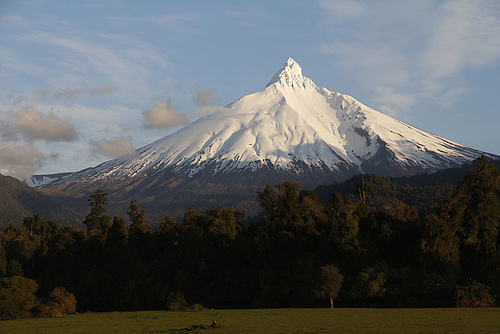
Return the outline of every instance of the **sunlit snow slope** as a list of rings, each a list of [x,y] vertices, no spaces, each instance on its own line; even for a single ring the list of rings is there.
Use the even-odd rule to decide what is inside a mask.
[[[431,172],[446,168],[458,166],[471,161],[484,153],[447,140],[404,123],[367,107],[350,96],[332,92],[324,88],[317,87],[312,80],[303,76],[301,67],[290,57],[262,91],[242,97],[225,107],[211,109],[209,113],[176,132],[138,150],[133,154],[109,161],[99,166],[56,178],[34,176],[30,182],[32,186],[47,187],[75,182],[90,183],[99,181],[131,179],[135,177],[150,178],[168,170],[169,175],[183,175],[190,178],[218,178],[233,180],[237,176],[255,183],[272,182],[265,174],[272,175],[283,174],[285,179],[293,179],[296,175],[303,184],[341,180],[358,173],[370,172],[388,176],[412,175],[421,172]]]

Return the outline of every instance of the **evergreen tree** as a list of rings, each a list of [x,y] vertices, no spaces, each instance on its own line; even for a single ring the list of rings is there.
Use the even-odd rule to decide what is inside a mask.
[[[133,200],[130,204],[130,209],[127,213],[129,217],[131,222],[130,229],[130,233],[140,233],[144,234],[151,233],[151,228],[150,224],[146,219],[146,214],[144,210],[138,210],[138,206],[137,201]]]
[[[90,211],[83,222],[91,236],[99,240],[104,245],[110,226],[112,225],[110,216],[105,215],[105,206],[107,203],[107,194],[101,190],[97,190],[91,195],[90,195],[88,200],[90,208]]]
[[[127,243],[129,230],[125,225],[125,220],[121,217],[114,216],[113,222],[108,234],[106,246],[117,251],[123,250],[124,247]]]

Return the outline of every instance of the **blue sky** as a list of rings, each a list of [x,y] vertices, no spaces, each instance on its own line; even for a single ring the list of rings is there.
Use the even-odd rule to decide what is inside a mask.
[[[225,105],[242,96],[261,90],[290,55],[301,65],[304,74],[320,86],[352,96],[369,106],[420,128],[465,145],[500,155],[500,98],[500,2],[491,0],[479,1],[348,1],[342,0],[292,1],[120,1],[0,0],[0,173],[23,178],[33,174],[74,171],[93,166],[161,138],[200,116],[196,111],[200,107]]]

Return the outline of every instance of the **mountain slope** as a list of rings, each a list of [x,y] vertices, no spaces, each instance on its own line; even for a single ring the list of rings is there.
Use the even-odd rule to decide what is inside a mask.
[[[39,214],[42,219],[47,220],[53,220],[60,222],[64,225],[69,224],[77,225],[81,223],[81,216],[64,204],[58,198],[47,196],[31,188],[22,182],[12,177],[0,175],[0,229],[11,224],[17,227],[21,226],[24,218],[29,217],[35,214]]]
[[[399,121],[366,106],[349,96],[317,87],[312,80],[303,76],[301,67],[290,57],[262,91],[242,97],[225,107],[216,109],[176,132],[139,149],[135,153],[106,162],[96,167],[73,173],[56,176],[35,176],[28,183],[55,194],[80,195],[88,194],[93,189],[102,188],[117,194],[116,199],[134,196],[153,199],[175,198],[180,190],[198,192],[203,185],[210,185],[210,189],[228,187],[220,185],[242,184],[257,187],[269,183],[287,180],[296,180],[311,188],[321,183],[344,180],[356,174],[368,172],[388,176],[405,176],[459,166],[472,160],[485,153],[447,140]]]

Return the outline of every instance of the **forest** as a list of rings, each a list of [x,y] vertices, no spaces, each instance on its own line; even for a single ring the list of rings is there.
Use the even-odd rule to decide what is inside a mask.
[[[324,187],[315,191],[304,189],[296,182],[283,182],[265,187],[255,195],[265,214],[249,224],[243,212],[215,206],[201,213],[192,207],[186,209],[181,220],[164,215],[160,225],[153,227],[137,201],[132,201],[124,217],[106,215],[107,195],[98,190],[88,198],[89,210],[81,228],[76,225],[60,226],[56,221],[45,221],[37,214],[24,219],[21,227],[8,226],[0,232],[0,317],[55,316],[72,312],[204,308],[351,307],[487,307],[497,305],[500,295],[500,169],[483,157],[474,161],[474,166],[457,186],[439,185],[433,188],[405,186],[395,186],[390,180],[372,175],[358,176],[356,185],[347,193],[331,191],[334,187]]]

